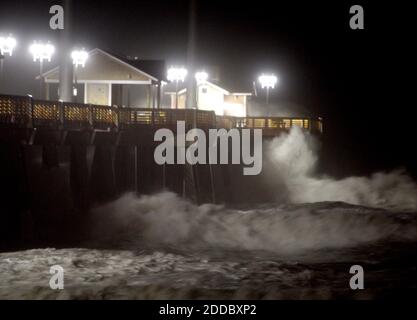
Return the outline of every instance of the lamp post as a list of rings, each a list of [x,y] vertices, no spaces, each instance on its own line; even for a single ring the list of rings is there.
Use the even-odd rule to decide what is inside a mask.
[[[39,61],[40,69],[40,98],[42,98],[43,94],[42,95],[43,89],[43,76],[42,78],[43,70],[43,61],[46,60],[51,61],[51,58],[55,50],[54,46],[48,42],[48,43],[44,44],[39,42],[35,42],[30,46],[29,50],[30,52],[33,56],[33,60],[34,62]]]
[[[261,85],[262,89],[266,89],[266,105],[270,104],[269,103],[269,93],[270,89],[274,89],[278,81],[278,79],[275,75],[269,74],[271,75],[262,74],[258,79]]]
[[[197,83],[196,90],[197,106],[197,110],[199,107],[199,86],[207,81],[208,77],[208,76],[207,72],[203,71],[200,71],[195,74],[195,78]]]
[[[16,47],[16,39],[11,36],[6,37],[0,36],[0,81],[1,83],[3,77],[4,61],[6,55],[12,56],[14,48]]]
[[[170,67],[172,68],[168,69],[167,78],[170,82],[175,82],[176,87],[175,88],[176,95],[175,108],[178,109],[178,83],[180,82],[184,82],[185,78],[187,74],[187,70],[183,67]]]
[[[71,53],[71,57],[74,65],[74,82],[73,95],[77,97],[77,75],[78,67],[80,66],[84,68],[89,55],[84,49],[80,50],[75,50]]]

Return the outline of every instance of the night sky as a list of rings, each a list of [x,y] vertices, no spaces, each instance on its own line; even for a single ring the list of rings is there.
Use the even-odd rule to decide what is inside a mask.
[[[412,44],[415,40],[411,6],[404,1],[397,1],[388,5],[378,1],[329,1],[198,1],[197,22],[197,65],[218,67],[223,82],[234,88],[250,89],[253,80],[263,71],[272,71],[281,78],[280,87],[273,92],[271,100],[277,106],[288,103],[301,106],[313,114],[324,118],[325,124],[322,153],[324,171],[333,175],[368,174],[376,170],[388,170],[404,166],[413,174],[417,175],[417,158],[414,154],[415,122],[414,75],[416,54]],[[142,59],[165,59],[168,65],[185,63],[189,4],[186,0],[156,1],[97,1],[75,1],[74,14],[74,43],[87,49],[98,47],[118,54],[136,56]],[[11,32],[19,40],[16,55],[7,61],[5,74],[9,78],[8,91],[17,94],[24,94],[37,87],[34,78],[38,72],[37,67],[31,60],[27,48],[34,39],[57,41],[57,33],[49,29],[49,7],[59,1],[15,1],[2,0],[0,7],[0,32]],[[349,25],[349,7],[355,4],[363,5],[365,13],[365,30],[350,30]]]

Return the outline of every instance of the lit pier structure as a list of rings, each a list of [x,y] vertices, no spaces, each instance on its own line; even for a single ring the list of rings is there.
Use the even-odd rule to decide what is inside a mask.
[[[43,244],[57,243],[56,239],[72,239],[74,234],[85,234],[82,230],[95,228],[88,219],[90,208],[115,199],[126,192],[135,192],[139,195],[149,194],[168,189],[199,204],[212,202],[234,205],[244,201],[253,202],[271,201],[276,192],[262,182],[264,171],[258,176],[243,176],[241,164],[223,164],[219,165],[203,164],[190,165],[186,164],[158,165],[154,159],[154,150],[158,143],[154,141],[154,134],[158,128],[170,128],[175,134],[177,121],[185,121],[186,130],[193,128],[195,118],[197,127],[206,130],[213,128],[263,129],[264,142],[296,125],[318,136],[322,131],[322,119],[304,118],[245,117],[216,116],[214,111],[187,109],[122,108],[111,106],[36,100],[29,96],[0,95],[0,201],[3,205],[0,231],[2,243],[11,243],[24,246],[28,243]]]
[[[195,114],[197,112],[197,127],[206,128],[222,128],[229,129],[236,128],[263,129],[263,135],[268,137],[275,136],[295,126],[302,128],[313,133],[322,133],[323,127],[321,118],[301,117],[277,117],[249,116],[245,117],[217,116],[211,111],[188,109],[171,109],[129,108],[113,106],[108,106],[45,100],[36,100],[29,96],[22,96],[0,95],[0,127],[5,128],[19,128],[32,129],[36,131],[48,129],[56,129],[67,131],[117,132],[137,128],[147,128],[170,127],[175,128],[177,121],[185,121],[187,127],[192,125]]]

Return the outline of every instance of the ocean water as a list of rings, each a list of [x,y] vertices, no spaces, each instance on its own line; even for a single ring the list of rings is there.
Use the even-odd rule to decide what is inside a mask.
[[[0,298],[5,299],[252,299],[367,299],[415,295],[417,288],[417,225],[415,212],[396,212],[336,202],[290,205],[263,205],[256,208],[238,210],[211,205],[196,206],[169,192],[138,198],[132,194],[127,194],[114,203],[98,209],[95,214],[107,217],[96,231],[96,241],[87,243],[81,248],[53,249],[40,249],[6,253],[0,253]],[[350,266],[360,264],[365,270],[365,290],[350,290]],[[53,264],[64,267],[64,290],[53,291],[49,287],[49,269]]]
[[[315,151],[316,140],[294,128],[290,133],[279,137],[266,146],[264,165],[271,188],[277,192],[277,201],[255,205],[241,205],[237,208],[208,204],[198,206],[169,192],[139,197],[132,193],[125,194],[118,200],[95,209],[90,216],[95,226],[89,240],[76,248],[56,249],[52,248],[0,253],[0,298],[5,299],[275,299],[354,299],[399,298],[416,296],[417,290],[417,185],[402,171],[376,173],[368,177],[350,177],[340,180],[315,174],[317,159]],[[64,290],[53,291],[49,288],[50,268],[53,264],[64,267]],[[349,283],[352,275],[348,272],[354,264],[364,268],[364,290],[351,290]],[[287,196],[282,202],[282,194]]]

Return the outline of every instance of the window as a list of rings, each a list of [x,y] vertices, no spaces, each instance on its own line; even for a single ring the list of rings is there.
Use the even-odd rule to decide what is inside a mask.
[[[254,120],[255,124],[254,122],[254,127],[261,128],[265,127],[265,119],[256,119]]]
[[[268,119],[268,127],[271,128],[277,128],[279,127],[279,123],[278,120],[270,119]]]
[[[282,120],[284,124],[284,128],[290,128],[291,126],[291,120],[289,119],[284,119]]]
[[[303,128],[303,120],[301,119],[293,119],[292,122],[292,126],[297,126],[301,128]]]

